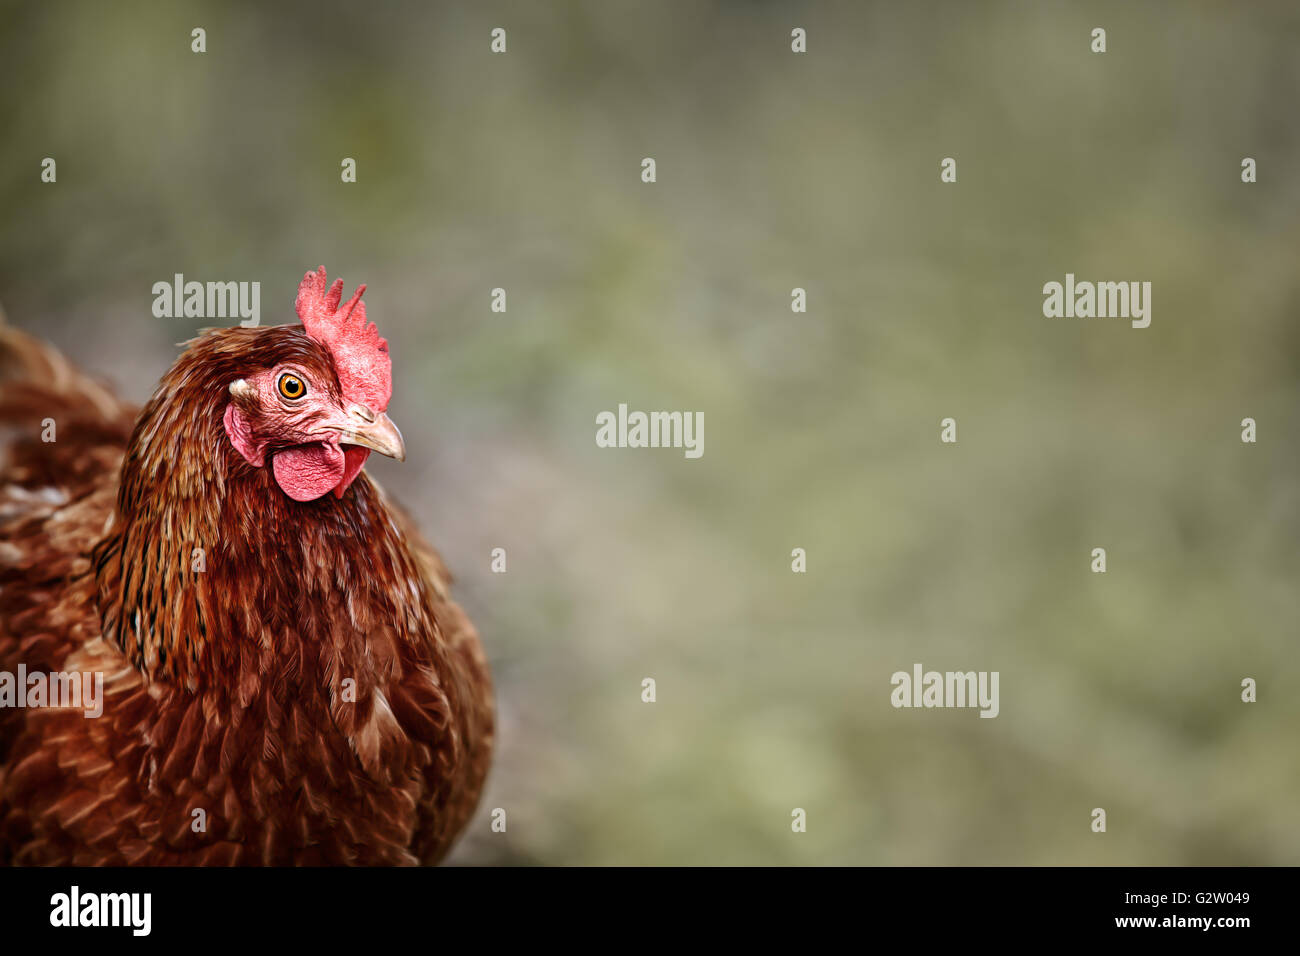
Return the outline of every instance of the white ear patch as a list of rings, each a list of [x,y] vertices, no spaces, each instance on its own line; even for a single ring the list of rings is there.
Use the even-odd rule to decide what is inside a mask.
[[[255,388],[242,378],[231,382],[229,386],[229,392],[234,397],[251,398],[255,396]]]

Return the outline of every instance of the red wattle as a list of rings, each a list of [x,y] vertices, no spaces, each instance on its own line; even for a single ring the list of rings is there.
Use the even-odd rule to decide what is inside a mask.
[[[369,449],[356,446],[348,445],[343,450],[345,460],[342,478],[334,488],[334,492],[337,498],[341,498],[348,487],[356,477],[364,465],[370,453]]]
[[[344,476],[346,468],[344,452],[337,446],[318,443],[290,448],[276,453],[273,457],[273,472],[279,486],[292,499],[303,502],[317,499],[336,487]]]

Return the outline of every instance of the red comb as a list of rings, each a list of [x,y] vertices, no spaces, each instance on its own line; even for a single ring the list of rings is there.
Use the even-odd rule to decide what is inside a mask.
[[[340,306],[344,281],[338,278],[327,289],[327,273],[323,265],[315,272],[306,272],[298,289],[295,307],[308,335],[327,348],[332,355],[345,398],[377,412],[385,411],[391,397],[391,360],[386,341],[379,335],[375,325],[366,321],[365,305],[360,298],[366,287],[362,284],[347,302]]]

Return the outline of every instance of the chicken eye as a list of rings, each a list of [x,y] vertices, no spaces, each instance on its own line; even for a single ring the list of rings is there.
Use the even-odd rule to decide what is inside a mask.
[[[306,393],[306,386],[303,380],[299,377],[290,373],[285,373],[278,378],[278,390],[285,399],[296,400],[302,398]]]

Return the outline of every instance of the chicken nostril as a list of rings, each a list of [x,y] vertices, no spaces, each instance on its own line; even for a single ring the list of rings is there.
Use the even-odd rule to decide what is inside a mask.
[[[365,406],[354,404],[348,410],[348,414],[352,417],[368,424],[373,423],[376,419],[375,413]]]

